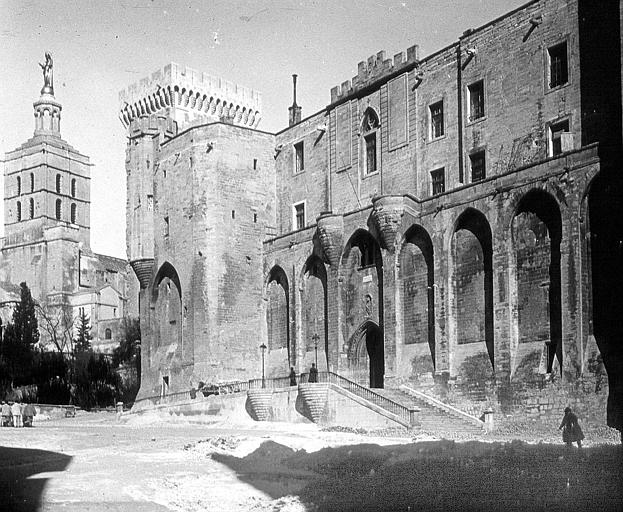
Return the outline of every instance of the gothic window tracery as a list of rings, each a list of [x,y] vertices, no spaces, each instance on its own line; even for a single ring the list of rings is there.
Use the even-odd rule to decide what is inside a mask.
[[[380,125],[378,116],[374,110],[370,107],[366,109],[362,123],[362,145],[365,152],[363,160],[365,166],[364,171],[364,175],[368,175],[378,171],[377,158],[377,136]]]

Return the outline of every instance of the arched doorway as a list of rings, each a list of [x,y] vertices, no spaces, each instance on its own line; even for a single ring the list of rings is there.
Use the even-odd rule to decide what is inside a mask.
[[[350,372],[351,378],[360,384],[374,388],[384,388],[384,347],[382,331],[376,322],[366,321],[355,331],[349,344],[351,349],[348,355]]]
[[[327,273],[323,262],[316,256],[310,256],[303,267],[303,288],[301,296],[301,302],[303,326],[302,333],[302,343],[304,350],[304,363],[306,367],[318,356],[318,371],[326,371],[328,367],[328,336],[326,287],[327,283]]]
[[[368,385],[372,381],[370,364],[362,364],[364,357],[371,357],[367,351],[368,325],[373,324],[377,327],[370,332],[370,342],[374,350],[374,387],[383,387],[384,364],[383,307],[383,263],[379,244],[367,230],[358,229],[353,234],[345,246],[340,265],[340,298],[343,315],[341,326],[343,339],[348,340],[345,348],[349,363],[346,376],[355,380],[363,385]],[[361,354],[361,360],[354,357],[355,352]],[[362,338],[365,351],[361,352]]]
[[[273,371],[280,372],[286,371],[292,363],[292,353],[290,345],[289,310],[289,286],[287,277],[285,271],[279,266],[274,266],[268,275],[266,292],[267,302],[266,317],[268,336],[268,344],[269,360],[273,363],[267,363],[268,369],[268,374],[271,375]],[[285,359],[278,362],[269,356],[271,352],[284,351],[285,348]]]

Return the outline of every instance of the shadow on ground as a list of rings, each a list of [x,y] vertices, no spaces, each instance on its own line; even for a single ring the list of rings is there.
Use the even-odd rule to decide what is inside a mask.
[[[72,457],[61,453],[36,449],[12,448],[0,446],[0,509],[15,512],[34,512],[40,508],[47,478],[37,478],[33,476],[42,473],[64,471],[71,461]]]
[[[595,510],[606,511],[623,510],[623,493],[621,486],[623,463],[623,447],[606,445],[581,449],[549,444],[532,445],[519,441],[508,443],[486,443],[475,441],[460,443],[442,440],[390,446],[363,444],[324,449],[311,453],[296,451],[272,441],[265,442],[255,451],[243,458],[215,453],[211,457],[236,471],[240,479],[277,499],[287,495],[296,495],[312,510],[332,511],[501,510],[505,512],[532,510]]]

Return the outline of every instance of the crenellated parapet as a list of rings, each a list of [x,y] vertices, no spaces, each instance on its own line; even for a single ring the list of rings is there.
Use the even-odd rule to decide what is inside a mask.
[[[386,195],[387,196],[379,196],[373,199],[373,207],[371,215],[372,219],[381,239],[383,248],[393,252],[396,244],[396,238],[402,222],[402,218],[404,214],[404,200],[403,196]]]
[[[224,121],[234,124],[254,128],[258,127],[261,117],[261,94],[257,91],[211,75],[172,63],[130,86],[119,94],[120,106],[120,119],[127,128],[132,121],[144,115],[155,114],[166,115],[176,121],[181,129],[199,122]]]
[[[336,86],[331,89],[331,105],[352,94],[387,76],[409,70],[418,64],[418,46],[414,45],[405,52],[396,53],[393,59],[385,59],[385,51],[381,51],[358,64],[358,74],[349,81],[345,81],[340,85]]]

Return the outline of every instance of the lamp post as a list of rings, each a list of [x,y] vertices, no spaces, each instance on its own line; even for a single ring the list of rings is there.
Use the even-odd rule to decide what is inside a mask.
[[[261,349],[262,357],[262,388],[265,388],[265,352],[267,348],[267,346],[263,343],[262,343],[259,348]]]
[[[316,333],[314,333],[312,337],[313,343],[314,341],[315,353],[315,360],[316,368],[318,368],[318,349],[319,335]]]

